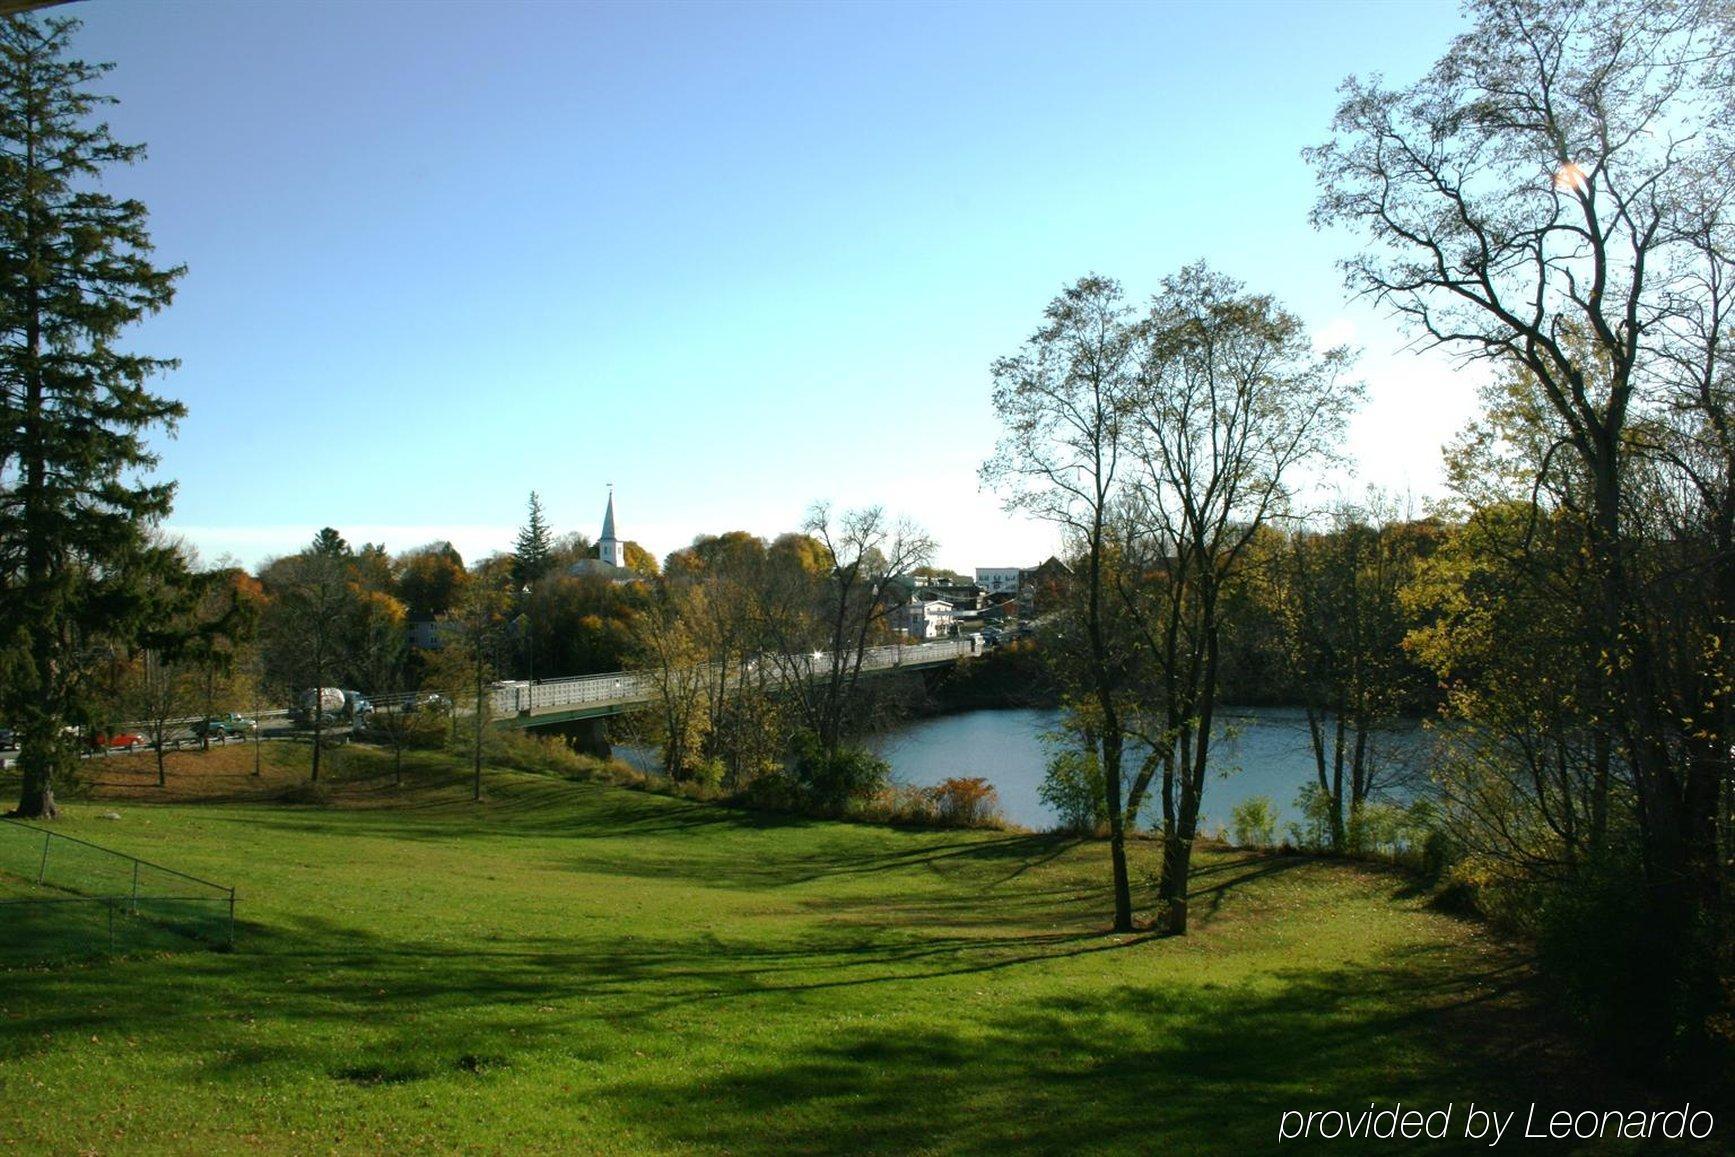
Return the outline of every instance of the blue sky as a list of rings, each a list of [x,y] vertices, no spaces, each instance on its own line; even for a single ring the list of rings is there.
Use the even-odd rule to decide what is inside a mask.
[[[109,188],[150,205],[159,258],[189,265],[174,307],[138,330],[134,345],[184,361],[163,386],[191,411],[161,461],[181,487],[172,526],[212,558],[228,553],[248,562],[301,546],[323,524],[397,550],[449,537],[470,557],[507,547],[534,487],[556,529],[597,533],[608,482],[615,483],[621,531],[661,555],[701,532],[790,530],[815,498],[907,512],[940,540],[939,562],[959,568],[1033,563],[1058,545],[1050,528],[1006,516],[975,479],[995,440],[988,364],[1019,346],[1060,287],[1092,269],[1116,276],[1142,297],[1167,273],[1197,258],[1278,296],[1317,328],[1362,344],[1371,401],[1351,432],[1348,489],[1372,482],[1424,496],[1438,491],[1440,445],[1473,409],[1472,381],[1441,360],[1399,352],[1404,338],[1370,310],[1346,303],[1333,262],[1354,242],[1307,226],[1314,185],[1297,151],[1324,139],[1343,76],[1380,70],[1396,81],[1424,71],[1461,22],[1453,4],[941,4],[187,3],[94,0],[58,11],[81,18],[80,53],[118,64],[106,79],[117,137],[149,145],[148,161],[110,176]]]

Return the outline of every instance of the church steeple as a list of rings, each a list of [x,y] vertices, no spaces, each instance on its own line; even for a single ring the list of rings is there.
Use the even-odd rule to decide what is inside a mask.
[[[598,557],[603,562],[616,567],[624,566],[624,549],[616,536],[612,489],[611,485],[600,538],[598,542]]]

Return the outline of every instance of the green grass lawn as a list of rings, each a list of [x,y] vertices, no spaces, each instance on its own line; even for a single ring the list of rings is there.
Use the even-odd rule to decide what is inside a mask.
[[[1519,1108],[1568,1080],[1520,997],[1522,970],[1475,925],[1431,912],[1392,874],[1301,859],[1202,851],[1195,892],[1195,934],[1182,939],[1107,936],[1106,850],[1098,843],[990,832],[946,833],[779,819],[605,786],[499,771],[482,806],[465,801],[457,784],[409,792],[397,807],[119,804],[120,821],[95,819],[114,804],[73,804],[57,829],[239,888],[241,928],[235,952],[183,950],[0,972],[0,1135],[25,1151],[566,1152],[1251,1152],[1273,1147],[1281,1109],[1490,1103]],[[1140,879],[1155,869],[1150,847],[1138,847]]]

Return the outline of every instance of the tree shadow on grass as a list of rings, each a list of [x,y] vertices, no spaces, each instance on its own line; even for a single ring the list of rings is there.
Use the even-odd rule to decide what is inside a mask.
[[[173,1039],[160,1063],[186,1082],[296,1084],[317,1073],[365,1098],[428,1079],[483,1078],[493,1069],[589,1066],[583,1094],[657,1147],[771,1151],[1259,1152],[1273,1147],[1283,1109],[1362,1109],[1370,1099],[1432,1108],[1474,1100],[1512,1108],[1570,1084],[1519,999],[1526,974],[1506,959],[1480,964],[1453,946],[1417,946],[1338,967],[1277,969],[1240,984],[1214,983],[1208,968],[1151,979],[1165,941],[1100,934],[1102,889],[1081,902],[1086,877],[1052,879],[1067,846],[1042,837],[940,839],[867,853],[835,869],[876,881],[897,870],[944,873],[961,885],[956,893],[813,898],[829,918],[728,935],[672,927],[647,936],[601,927],[589,935],[476,935],[409,941],[377,935],[321,914],[244,928],[237,954],[154,956],[105,965],[8,974],[0,1058],[27,1061],[65,1035]],[[1227,895],[1306,861],[1240,857],[1202,865],[1203,895]],[[681,1057],[680,1064],[635,1064],[639,1049]]]
[[[549,863],[567,862],[577,870],[606,870],[609,874],[660,880],[688,879],[709,888],[765,890],[920,869],[940,873],[952,868],[970,874],[995,865],[1008,881],[1082,846],[1072,837],[837,824],[629,792],[601,786],[552,783],[520,790],[480,812],[471,804],[440,803],[425,810],[236,809],[225,821],[263,832],[335,840],[367,838],[459,845],[485,831],[490,840],[519,840],[540,845],[538,856]],[[767,834],[802,831],[804,840],[773,847],[762,842]],[[580,810],[572,807],[571,791],[593,792]]]
[[[1261,1152],[1276,1148],[1279,1118],[1285,1109],[1364,1109],[1370,1101],[1434,1109],[1456,1104],[1458,1129],[1432,1151],[1461,1151],[1463,1114],[1470,1099],[1511,1109],[1568,1088],[1537,1051],[1485,1048],[1458,1014],[1511,980],[1502,973],[1449,975],[1381,961],[1371,967],[1286,972],[1260,985],[1163,989],[1116,985],[1022,1003],[962,1023],[869,1025],[771,1056],[746,1054],[696,1080],[623,1078],[608,1090],[609,1097],[639,1114],[636,1123],[662,1144],[747,1152]]]
[[[485,785],[485,799],[480,805],[465,795],[400,800],[379,807],[276,809],[237,813],[237,820],[269,830],[311,834],[348,835],[447,841],[472,837],[480,827],[497,837],[535,839],[560,835],[578,838],[637,837],[721,829],[762,830],[810,827],[820,821],[752,811],[628,790],[601,783],[567,781],[518,773],[505,781]],[[582,797],[583,808],[574,808],[575,797]]]

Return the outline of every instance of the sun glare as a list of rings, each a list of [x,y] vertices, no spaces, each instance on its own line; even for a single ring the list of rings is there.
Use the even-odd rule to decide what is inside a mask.
[[[1588,178],[1585,172],[1577,163],[1568,162],[1558,168],[1552,178],[1555,189],[1565,192],[1581,192],[1588,186]]]

